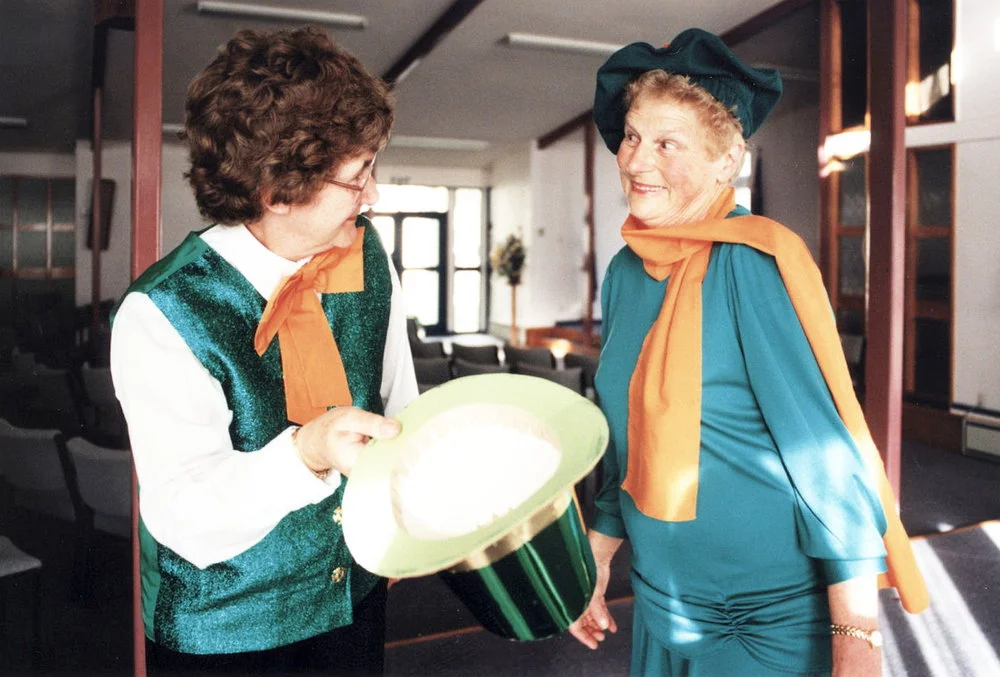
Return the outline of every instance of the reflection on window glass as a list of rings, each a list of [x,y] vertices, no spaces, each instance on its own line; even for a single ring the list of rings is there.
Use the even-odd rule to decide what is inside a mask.
[[[949,396],[950,352],[950,324],[945,321],[929,319],[918,319],[916,323],[915,386],[916,393],[936,399],[948,400]]]
[[[841,295],[861,295],[865,294],[866,269],[863,248],[863,238],[859,236],[843,236],[839,238],[840,244],[840,262],[839,289]]]
[[[838,0],[837,5],[840,17],[841,78],[841,130],[864,124],[867,107],[867,66],[868,10],[867,3],[854,0]]]
[[[481,273],[477,270],[462,270],[454,272],[453,298],[453,312],[454,322],[453,331],[458,332],[476,332],[480,331]]]
[[[938,226],[947,227],[951,225],[952,185],[952,156],[950,148],[915,151],[918,177],[918,226]]]
[[[392,255],[395,250],[395,225],[393,217],[389,216],[376,216],[371,218],[372,223],[379,235],[387,254]]]
[[[840,211],[840,226],[865,226],[867,221],[866,169],[865,164],[867,158],[863,155],[859,155],[843,161],[844,169],[839,173]]]
[[[482,191],[478,189],[457,189],[455,192],[453,242],[454,266],[461,268],[480,267],[482,259]]]
[[[917,264],[917,283],[916,294],[918,300],[947,300],[950,296],[951,255],[949,238],[921,238],[916,241],[918,249]]]
[[[46,265],[46,233],[43,231],[20,231],[18,234],[18,268],[44,268]]]
[[[52,267],[73,267],[75,260],[75,233],[72,231],[54,231],[52,234]]]
[[[11,269],[13,264],[12,237],[12,229],[0,227],[0,269]]]
[[[7,177],[0,177],[0,224],[13,225],[14,186],[14,179]]]
[[[48,181],[43,179],[21,179],[18,183],[18,221],[19,225],[36,224],[44,224],[48,222],[47,206],[48,200]]]
[[[440,261],[440,223],[437,219],[422,217],[406,217],[402,223],[402,264],[404,268],[421,267],[437,267]]]
[[[438,324],[440,319],[438,280],[439,276],[436,271],[418,270],[403,270],[401,278],[401,283],[403,290],[405,305],[408,316],[416,316],[421,324],[427,326],[434,326]]]
[[[52,211],[52,222],[55,224],[71,224],[74,222],[75,202],[75,187],[73,179],[57,179],[51,181]]]
[[[378,184],[379,199],[374,209],[381,213],[390,213],[403,211],[412,212],[447,212],[449,205],[448,189],[444,187],[439,187],[386,184]]]

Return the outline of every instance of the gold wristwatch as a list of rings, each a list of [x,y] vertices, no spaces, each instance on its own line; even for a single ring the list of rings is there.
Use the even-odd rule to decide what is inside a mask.
[[[872,649],[879,648],[883,645],[882,633],[878,630],[866,630],[856,626],[837,624],[830,624],[831,634],[848,636],[866,641]]]

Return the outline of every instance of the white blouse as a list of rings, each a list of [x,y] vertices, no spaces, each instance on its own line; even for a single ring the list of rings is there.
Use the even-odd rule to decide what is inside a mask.
[[[292,425],[254,454],[235,450],[228,431],[232,416],[220,384],[201,364],[173,326],[145,294],[133,292],[127,295],[116,314],[111,343],[111,369],[117,395],[126,416],[140,490],[140,510],[145,526],[158,541],[201,568],[235,557],[264,538],[286,514],[330,496],[338,488],[341,477],[336,471],[320,481],[300,461],[290,439]],[[280,283],[310,259],[291,262],[269,251],[243,226],[214,226],[200,237],[245,277],[266,300]],[[392,416],[418,395],[406,330],[406,317],[399,279],[390,261],[392,296],[381,389],[386,416]]]

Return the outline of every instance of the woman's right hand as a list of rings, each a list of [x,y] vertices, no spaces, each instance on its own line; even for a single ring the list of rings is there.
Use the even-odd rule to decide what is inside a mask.
[[[622,543],[622,539],[613,538],[592,530],[588,536],[595,560],[596,570],[596,579],[594,592],[588,607],[581,617],[570,626],[569,631],[575,638],[590,649],[597,649],[600,642],[604,641],[607,632],[617,633],[617,626],[607,607],[605,595],[610,578],[610,565],[614,554]]]
[[[332,470],[349,477],[361,451],[370,439],[390,439],[400,432],[400,422],[351,406],[332,408],[296,430],[294,441],[298,453],[304,464],[314,472]]]

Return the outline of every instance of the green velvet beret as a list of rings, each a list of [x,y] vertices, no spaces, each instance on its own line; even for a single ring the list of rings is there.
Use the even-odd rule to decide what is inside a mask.
[[[598,71],[593,114],[593,118],[608,148],[616,154],[624,135],[625,106],[624,93],[629,82],[645,72],[657,69],[687,76],[732,110],[742,126],[744,138],[749,138],[759,127],[778,101],[782,92],[781,76],[774,69],[754,69],[741,62],[719,37],[701,29],[691,28],[680,33],[672,42],[661,48],[655,48],[648,43],[638,42],[627,45],[611,55]]]

